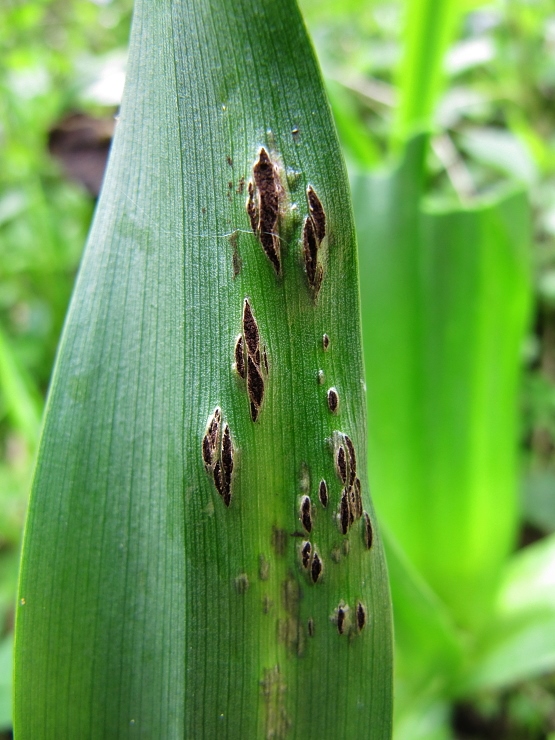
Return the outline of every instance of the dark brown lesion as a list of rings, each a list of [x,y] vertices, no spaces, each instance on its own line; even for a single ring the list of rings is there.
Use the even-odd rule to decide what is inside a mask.
[[[323,241],[326,236],[326,215],[321,202],[313,187],[309,186],[307,190],[307,197],[309,214],[305,220],[303,230],[303,243],[302,252],[308,283],[315,299],[318,295],[323,279],[323,266],[320,256]]]
[[[221,410],[217,406],[208,420],[206,431],[202,443],[202,450],[203,458],[207,472],[213,469],[217,456],[218,441],[221,419]]]
[[[234,464],[234,452],[230,429],[228,423],[222,424],[222,415],[220,410],[217,406],[208,420],[206,431],[202,441],[202,455],[207,473],[211,474],[214,484],[226,507],[230,506],[232,494],[232,479]]]
[[[323,478],[319,485],[319,498],[321,505],[325,508],[327,507],[329,498],[328,495],[327,483]]]
[[[313,555],[311,563],[310,570],[311,579],[313,583],[317,583],[321,576],[323,568],[323,564],[319,554],[315,551]]]
[[[366,511],[363,514],[363,539],[366,549],[371,549],[373,542],[373,530],[371,520],[369,515]]]
[[[235,365],[241,377],[246,377],[251,418],[254,423],[258,418],[264,396],[265,384],[264,375],[268,376],[268,363],[266,347],[261,347],[259,329],[249,301],[246,297],[243,305],[242,330],[242,341],[237,340],[235,347]]]
[[[330,412],[336,414],[338,410],[339,406],[339,397],[336,388],[332,387],[327,391],[327,401]]]
[[[311,500],[309,496],[303,496],[301,500],[300,513],[299,517],[304,528],[309,534],[312,530],[313,525],[312,518],[312,511]]]
[[[356,609],[356,620],[357,628],[359,632],[363,629],[366,623],[366,610],[364,606],[361,602],[358,602]]]
[[[312,549],[311,543],[308,540],[302,543],[300,552],[301,556],[301,560],[302,566],[306,569],[308,569],[310,564]]]
[[[242,379],[245,379],[246,375],[245,367],[244,344],[242,335],[239,335],[236,341],[234,353],[235,361],[235,368],[237,372]]]
[[[347,534],[352,524],[363,516],[361,482],[357,475],[357,459],[354,444],[348,435],[335,432],[335,465],[337,474],[343,485],[337,516],[338,525],[342,534]]]
[[[266,255],[269,259],[277,275],[281,275],[281,260],[280,241],[278,233],[278,226],[280,206],[280,201],[283,191],[276,165],[272,161],[266,150],[263,146],[260,150],[258,159],[253,168],[253,180],[248,185],[247,211],[253,231],[257,236]]]

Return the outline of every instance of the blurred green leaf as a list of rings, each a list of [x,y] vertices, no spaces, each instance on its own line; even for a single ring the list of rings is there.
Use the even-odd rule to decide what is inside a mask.
[[[533,158],[523,143],[510,132],[503,129],[487,128],[476,128],[465,132],[458,138],[461,149],[471,156],[477,161],[487,165],[508,176],[515,182],[520,182],[530,187],[538,180],[538,171]]]
[[[430,130],[435,106],[443,87],[445,77],[444,64],[444,57],[455,31],[463,4],[456,0],[406,0],[405,5],[404,32],[404,50],[401,64],[397,73],[397,85],[399,97],[399,105],[393,134],[403,143],[417,132]]]
[[[0,730],[8,730],[11,728],[12,714],[12,669],[13,647],[13,633],[10,633],[0,641]]]
[[[469,692],[478,690],[504,687],[535,676],[555,670],[555,536],[552,535],[514,554],[507,568],[498,595],[490,631],[483,640],[471,669],[459,690]]]
[[[5,403],[12,420],[13,425],[24,437],[32,450],[37,442],[42,409],[42,402],[37,389],[33,387],[30,377],[24,373],[13,352],[8,339],[0,326],[0,390],[3,394]]]
[[[419,210],[418,182],[425,142],[420,138],[410,143],[401,166],[391,174],[353,177],[353,193],[359,237],[363,318],[370,426],[370,460],[376,499],[383,518],[414,565],[448,607],[456,623],[468,627],[486,620],[492,591],[513,541],[516,523],[516,421],[520,350],[528,315],[530,292],[529,267],[529,212],[524,194],[515,193],[489,205],[448,213],[424,213]]]

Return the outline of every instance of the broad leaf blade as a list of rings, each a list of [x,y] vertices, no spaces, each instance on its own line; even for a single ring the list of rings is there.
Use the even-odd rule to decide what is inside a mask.
[[[452,612],[455,622],[467,628],[485,619],[502,565],[511,548],[516,524],[516,414],[520,352],[529,306],[529,266],[528,262],[529,214],[525,196],[519,192],[473,209],[442,213],[421,213],[414,185],[420,171],[423,139],[416,139],[408,146],[404,162],[392,175],[355,177],[353,189],[361,243],[361,274],[370,429],[370,454],[375,495],[385,521],[417,569]]]
[[[379,538],[366,550],[362,517],[342,536],[337,519],[342,488],[333,464],[338,430],[354,442],[365,510],[374,518],[367,492],[364,402],[354,231],[344,170],[318,70],[297,10],[292,2],[172,4],[167,0],[155,6],[138,1],[131,46],[129,78],[106,183],[72,303],[52,387],[25,539],[16,642],[16,727],[19,737],[288,737],[389,736],[391,725],[391,643],[388,586]],[[246,187],[263,146],[271,158],[283,189],[279,225],[283,275],[277,276],[254,233],[246,209]],[[245,297],[250,302],[269,361],[256,360],[266,391],[257,422],[252,422],[245,385],[233,367],[235,338],[248,335],[242,321]],[[231,429],[234,457],[231,506],[226,507],[203,463],[203,437],[216,406]],[[323,283],[316,301],[308,283],[300,250],[310,184],[326,211]],[[303,568],[298,543],[309,540],[323,562],[322,574]],[[311,533],[299,518],[304,495],[312,497]],[[337,414],[331,413],[326,395],[332,385],[340,393]],[[329,507],[317,502],[320,478],[328,481]],[[360,603],[367,621],[361,627]]]

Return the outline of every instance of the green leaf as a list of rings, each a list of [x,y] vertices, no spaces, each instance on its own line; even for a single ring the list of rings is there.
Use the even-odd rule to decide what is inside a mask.
[[[474,662],[460,688],[461,692],[504,687],[555,669],[555,534],[544,539],[518,552],[509,562],[498,594],[491,628],[484,637],[477,651]]]
[[[333,738],[359,735],[385,740],[391,733],[391,621],[385,564],[377,530],[369,550],[365,515],[358,517],[358,477],[369,522],[374,522],[367,484],[365,413],[354,229],[345,172],[318,69],[295,4],[288,0],[179,3],[137,1],[127,84],[106,180],[69,313],[52,384],[26,530],[17,617],[15,727],[18,738],[132,737]],[[348,534],[342,534],[338,517],[344,487],[336,472],[340,448],[351,462],[345,474]],[[247,186],[256,164],[262,215],[246,212]],[[320,246],[314,261],[303,268],[302,234]],[[319,501],[320,480],[327,481],[328,507]],[[300,550],[311,542],[307,571]],[[248,384],[236,370],[247,363]],[[276,273],[278,244],[281,251],[281,275]],[[244,299],[258,324],[258,339]],[[323,233],[318,201],[326,214]],[[319,265],[324,278],[317,294]]]
[[[404,34],[404,54],[397,76],[397,85],[399,93],[399,105],[394,130],[397,138],[404,142],[417,132],[430,130],[433,112],[444,83],[444,56],[455,32],[461,12],[465,3],[458,0],[443,0],[439,3],[434,0],[406,0],[405,5]]]
[[[511,546],[515,527],[516,402],[520,347],[527,318],[530,292],[528,258],[529,220],[526,196],[517,192],[489,205],[447,213],[419,213],[416,185],[425,142],[418,138],[408,148],[403,164],[391,175],[355,178],[352,187],[361,242],[360,253],[370,428],[370,457],[374,490],[384,520],[416,567],[451,611],[456,622],[467,627],[485,619],[492,589]]]
[[[392,534],[386,527],[382,527],[392,591],[394,614],[396,657],[396,674],[394,728],[394,740],[409,740],[443,738],[449,717],[448,702],[444,699],[451,694],[453,684],[463,665],[463,640],[454,625],[451,617],[445,606],[411,564]]]

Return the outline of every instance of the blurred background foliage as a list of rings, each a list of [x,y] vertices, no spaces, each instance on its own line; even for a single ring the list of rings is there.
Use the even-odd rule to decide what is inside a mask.
[[[370,433],[370,477],[387,544],[397,635],[396,738],[555,738],[555,8],[551,0],[435,0],[302,0],[301,5],[318,53],[351,178],[359,236]],[[34,450],[56,347],[103,172],[123,84],[132,0],[8,0],[1,9],[0,126],[0,727],[9,732],[11,651],[17,562]]]

